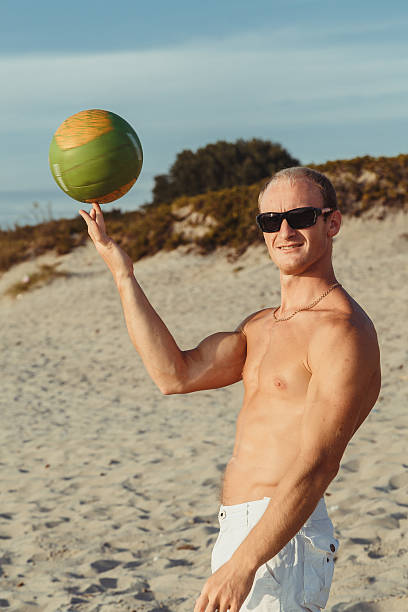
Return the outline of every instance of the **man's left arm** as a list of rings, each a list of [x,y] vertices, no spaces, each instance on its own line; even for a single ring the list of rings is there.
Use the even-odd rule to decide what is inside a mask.
[[[194,612],[237,612],[251,589],[256,571],[261,565],[276,555],[300,529],[312,513],[330,483],[338,472],[342,456],[349,441],[362,419],[362,414],[368,414],[378,395],[380,386],[379,353],[375,330],[365,327],[361,328],[348,321],[343,321],[322,327],[310,347],[309,362],[312,373],[309,384],[301,426],[299,452],[297,458],[276,489],[263,516],[227,562],[208,579],[196,603]]]

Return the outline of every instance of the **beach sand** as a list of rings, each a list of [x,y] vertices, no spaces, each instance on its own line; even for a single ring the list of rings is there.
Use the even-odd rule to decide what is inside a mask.
[[[179,396],[163,396],[150,379],[128,337],[119,300],[113,280],[91,244],[64,256],[47,255],[14,267],[0,278],[1,353],[0,506],[0,608],[14,612],[125,611],[192,612],[197,595],[210,572],[210,553],[218,531],[219,489],[223,471],[232,451],[236,418],[243,398],[242,382],[227,388]],[[407,317],[407,217],[400,213],[383,219],[346,219],[339,237],[335,240],[334,259],[338,279],[368,313],[376,325],[382,353],[383,385],[377,404],[348,447],[339,473],[326,492],[326,501],[340,544],[328,610],[335,612],[408,612],[408,454],[407,377],[404,333]],[[263,245],[253,247],[237,261],[229,263],[223,250],[205,257],[183,252],[160,253],[135,264],[135,275],[182,349],[191,348],[212,332],[231,330],[252,311],[279,304],[279,277]],[[15,299],[2,296],[6,289],[45,262],[57,262],[70,275]]]

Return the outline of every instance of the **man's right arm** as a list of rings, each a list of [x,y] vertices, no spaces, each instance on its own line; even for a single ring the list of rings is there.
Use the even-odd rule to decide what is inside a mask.
[[[204,339],[196,348],[184,351],[180,349],[165,324],[151,305],[134,276],[129,274],[116,280],[129,335],[150,376],[164,394],[177,394],[222,387],[235,383],[241,379],[246,356],[246,338],[239,326],[235,332],[218,332]]]
[[[164,394],[183,393],[226,386],[234,383],[241,379],[246,356],[246,339],[243,329],[244,322],[233,332],[222,332],[214,334],[205,339],[194,349],[181,351],[163,321],[151,305],[134,276],[132,260],[106,233],[102,211],[98,204],[94,204],[90,214],[80,211],[88,227],[88,232],[97,250],[111,271],[119,292],[129,335],[136,349],[140,355],[150,376]]]

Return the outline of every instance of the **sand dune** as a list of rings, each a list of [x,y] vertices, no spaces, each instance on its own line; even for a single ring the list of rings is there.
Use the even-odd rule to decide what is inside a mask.
[[[17,612],[122,611],[151,612],[155,611],[192,612],[194,601],[210,571],[210,552],[217,533],[218,494],[221,476],[232,449],[235,421],[242,399],[242,383],[227,388],[181,396],[163,396],[148,377],[126,333],[122,311],[113,281],[91,245],[59,258],[51,255],[15,267],[0,278],[0,292],[36,269],[41,261],[57,261],[71,275],[16,299],[0,298],[1,337],[0,344],[2,426],[0,436],[1,503],[0,508],[0,608]],[[382,352],[383,386],[377,405],[348,448],[338,475],[327,492],[326,501],[341,544],[328,609],[334,612],[408,612],[408,438],[406,353],[403,338],[407,315],[406,218],[401,213],[383,220],[347,219],[335,245],[335,265],[339,280],[367,311],[377,327]],[[223,251],[204,258],[181,251],[160,254],[135,264],[136,277],[182,348],[191,348],[211,332],[233,329],[248,313],[279,303],[278,275],[263,246],[253,247],[239,261],[228,262]]]

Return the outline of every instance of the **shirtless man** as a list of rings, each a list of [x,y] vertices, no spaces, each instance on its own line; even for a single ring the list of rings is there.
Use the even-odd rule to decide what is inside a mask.
[[[262,611],[276,612],[317,611],[325,606],[329,593],[337,542],[323,499],[324,492],[337,473],[346,445],[374,406],[380,387],[380,369],[377,339],[373,324],[361,308],[336,281],[332,265],[332,240],[340,229],[341,217],[333,187],[326,177],[308,168],[290,168],[277,173],[260,194],[258,223],[263,231],[270,257],[280,270],[281,304],[278,308],[267,308],[249,316],[232,332],[220,332],[207,337],[194,349],[181,351],[163,322],[150,304],[134,277],[132,260],[106,234],[102,212],[96,203],[90,214],[80,210],[94,244],[111,271],[119,291],[130,336],[150,375],[164,394],[184,393],[227,386],[242,379],[245,391],[244,402],[238,418],[233,455],[226,468],[219,519],[220,533],[212,554],[212,574],[205,583],[193,612]]]

